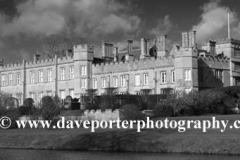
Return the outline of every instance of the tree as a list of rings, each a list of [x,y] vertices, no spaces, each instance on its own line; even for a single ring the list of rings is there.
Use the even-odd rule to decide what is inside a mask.
[[[28,98],[24,100],[24,106],[30,108],[32,108],[34,105],[34,100],[32,98]]]
[[[71,51],[73,47],[73,46],[77,44],[84,43],[85,41],[81,38],[74,37],[72,38],[68,38],[58,35],[50,35],[52,36],[45,37],[43,40],[42,44],[42,48],[40,50],[39,54],[44,57],[47,58],[54,58],[56,54],[58,56],[63,56],[65,55],[65,51],[70,49]]]
[[[100,105],[101,109],[116,109],[116,104],[117,100],[115,94],[116,96],[117,90],[116,92],[116,88],[108,87],[110,88],[105,88],[105,92],[104,95],[101,96],[101,100]]]
[[[60,110],[59,108],[52,97],[48,96],[44,96],[42,99],[41,115],[44,118],[42,119],[49,120],[53,120],[55,116],[59,115],[60,114]]]
[[[96,93],[97,89],[87,89],[86,91],[87,95],[86,104],[86,109],[90,109],[88,110],[95,109],[99,109],[98,106],[99,105],[98,102],[97,94]]]
[[[143,114],[138,106],[134,104],[128,104],[121,106],[121,108],[124,112],[124,119],[127,120],[143,120],[144,118],[144,114]]]

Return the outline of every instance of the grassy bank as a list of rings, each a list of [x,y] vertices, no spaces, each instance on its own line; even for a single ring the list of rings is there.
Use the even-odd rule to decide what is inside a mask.
[[[146,129],[139,133],[136,132],[136,129],[128,130],[111,129],[104,130],[99,128],[95,133],[91,133],[90,130],[83,129],[65,130],[43,130],[39,129],[33,130],[28,129],[24,130],[23,129],[19,130],[13,129],[15,130],[0,130],[0,148],[20,148],[43,149],[72,150],[97,151],[118,151],[141,152],[164,152],[187,153],[197,153],[220,154],[240,154],[240,132],[236,129],[228,129],[222,134],[219,129],[212,129],[205,133],[198,129],[190,129],[185,132],[181,133],[174,129]],[[234,120],[240,119],[240,115],[231,115],[229,116],[216,116],[217,119],[221,120],[225,119],[230,121],[231,124]],[[176,120],[181,119],[200,120],[207,119],[211,119],[211,116],[202,116],[200,117],[183,117],[171,118]]]

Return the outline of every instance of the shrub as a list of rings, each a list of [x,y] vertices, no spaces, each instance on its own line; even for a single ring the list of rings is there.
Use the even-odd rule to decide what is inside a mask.
[[[23,104],[24,104],[25,107],[32,108],[34,105],[34,100],[32,98],[28,98],[26,99],[25,99]]]
[[[179,115],[190,116],[192,116],[196,114],[196,113],[200,113],[197,111],[195,111],[194,106],[187,106],[183,109],[182,109]]]
[[[170,117],[174,115],[174,111],[171,105],[165,102],[163,103],[159,103],[155,105],[154,110],[154,116],[159,117]]]
[[[42,100],[41,113],[40,113],[43,118],[43,119],[47,120],[51,120],[58,115],[59,115],[60,111],[59,107],[57,105],[53,99],[53,98],[49,96],[46,96],[42,98]]]
[[[101,96],[100,107],[102,110],[109,109],[116,109],[116,102],[117,100],[115,94],[116,96],[116,88],[105,88],[105,92],[104,95]]]
[[[182,115],[188,116],[195,115],[202,115],[212,113],[219,113],[219,107],[221,104],[222,108],[224,106],[223,101],[224,97],[226,97],[226,94],[217,90],[212,90],[208,89],[210,90],[205,90],[200,92],[194,91],[193,91],[188,94],[182,94],[177,100],[178,104],[178,109],[180,110],[179,114]]]
[[[223,115],[227,113],[228,112],[228,108],[224,105],[220,105],[216,108],[218,108],[217,113],[221,115]]]
[[[127,120],[143,120],[144,118],[144,114],[142,113],[141,112],[140,108],[134,104],[126,104],[128,105],[124,105],[120,108],[124,111],[124,119]]]
[[[17,109],[19,110],[19,114],[22,115],[28,115],[29,113],[29,107],[21,106]]]
[[[10,128],[11,129],[16,129],[17,127],[16,120],[18,120],[20,116],[19,112],[17,108],[10,108],[12,109],[8,109],[5,113],[5,117],[6,116],[10,118],[12,122]]]

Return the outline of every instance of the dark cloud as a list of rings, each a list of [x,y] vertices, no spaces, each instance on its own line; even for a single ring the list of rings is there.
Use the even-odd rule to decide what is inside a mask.
[[[238,11],[239,11],[239,2],[214,0],[210,1],[208,0],[196,1],[188,0],[184,1],[164,0],[154,0],[144,1],[134,0],[130,1],[124,0],[0,0],[0,51],[1,57],[7,59],[7,61],[21,61],[23,58],[30,59],[40,45],[41,41],[44,37],[56,34],[65,37],[73,37],[82,38],[89,43],[94,44],[97,52],[101,52],[100,44],[102,40],[114,43],[121,48],[125,48],[127,39],[135,39],[134,46],[138,46],[142,37],[153,39],[158,35],[168,34],[168,45],[171,50],[171,42],[181,42],[181,31],[197,30],[197,41],[206,40],[210,38],[223,38],[227,36],[227,13],[230,12],[231,24],[231,33],[234,38],[240,38],[240,27]]]

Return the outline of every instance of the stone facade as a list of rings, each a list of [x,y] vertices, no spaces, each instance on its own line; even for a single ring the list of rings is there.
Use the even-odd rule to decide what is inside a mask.
[[[120,51],[113,44],[102,42],[102,57],[98,58],[94,57],[94,47],[86,44],[82,45],[77,45],[73,47],[73,54],[68,54],[64,57],[56,57],[52,59],[41,59],[37,56],[34,57],[34,61],[30,62],[22,61],[22,63],[12,64],[6,64],[2,61],[0,70],[1,78],[1,91],[8,92],[14,97],[18,98],[21,104],[25,98],[34,98],[36,102],[45,95],[57,95],[63,99],[68,95],[78,98],[85,93],[87,89],[95,89],[98,95],[104,94],[105,88],[111,87],[115,87],[119,94],[129,93],[132,94],[137,94],[144,90],[149,90],[151,94],[159,94],[167,92],[173,92],[176,90],[184,90],[188,92],[193,89],[200,90],[208,88],[239,85],[240,83],[240,41],[232,39],[222,39],[214,41],[203,42],[201,49],[198,49],[196,42],[196,31],[191,31],[182,33],[182,46],[175,44],[170,51],[166,51],[166,36],[159,36],[154,40],[154,44],[150,47],[149,40],[145,38],[141,39],[141,46],[137,48],[132,47],[132,40],[127,41],[126,50]]]

